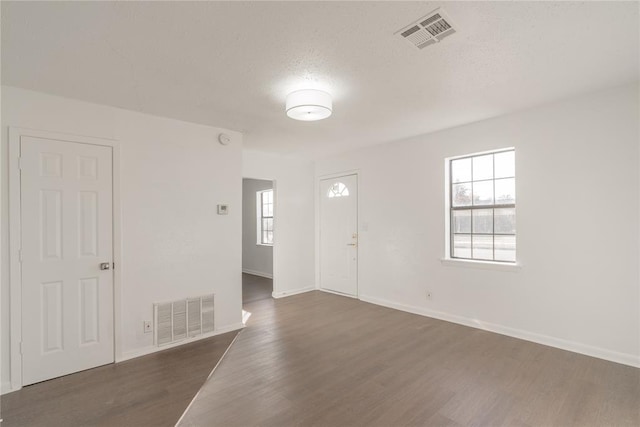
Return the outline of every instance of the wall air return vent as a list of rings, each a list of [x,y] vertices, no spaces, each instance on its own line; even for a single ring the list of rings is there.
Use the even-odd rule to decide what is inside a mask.
[[[211,294],[203,296],[164,303],[154,304],[154,342],[156,346],[160,346],[180,341],[184,339],[214,332],[215,328],[214,321],[214,295]]]
[[[436,10],[405,27],[397,32],[401,37],[417,48],[422,49],[438,42],[444,38],[456,32],[455,28],[449,17],[448,17],[441,8]]]

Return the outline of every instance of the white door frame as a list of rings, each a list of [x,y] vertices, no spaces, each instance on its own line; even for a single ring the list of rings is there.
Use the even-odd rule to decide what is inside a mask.
[[[315,288],[322,291],[336,294],[342,296],[360,299],[360,288],[359,284],[360,272],[360,237],[361,211],[359,202],[360,198],[361,176],[361,170],[357,169],[316,176],[315,184],[315,238],[315,244],[316,284]],[[320,250],[320,240],[321,236],[320,223],[320,181],[328,179],[343,177],[343,176],[356,175],[357,181],[357,188],[356,209],[357,213],[356,218],[358,226],[358,260],[356,268],[356,294],[353,296],[330,291],[321,287],[320,272],[321,267]]]
[[[120,187],[120,153],[119,142],[114,140],[55,132],[43,131],[14,127],[9,127],[9,265],[10,287],[10,312],[11,390],[3,390],[3,392],[14,391],[21,389],[23,384],[22,377],[22,356],[21,352],[22,332],[22,301],[21,297],[22,289],[21,269],[19,260],[21,244],[21,207],[20,158],[20,141],[23,136],[94,145],[112,147],[112,155],[113,239],[113,261],[115,265],[113,273],[114,307],[114,360],[118,361],[121,351],[121,326],[120,318],[122,265]]]

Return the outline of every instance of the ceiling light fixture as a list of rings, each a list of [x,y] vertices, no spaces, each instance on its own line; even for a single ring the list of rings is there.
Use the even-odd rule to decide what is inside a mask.
[[[332,114],[332,100],[331,95],[323,91],[317,90],[307,89],[293,92],[288,95],[286,99],[286,110],[287,116],[295,120],[310,121],[315,121],[327,118]]]

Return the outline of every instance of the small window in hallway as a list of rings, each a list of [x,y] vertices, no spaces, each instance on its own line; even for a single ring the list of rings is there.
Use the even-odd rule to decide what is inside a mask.
[[[272,245],[274,236],[273,225],[273,189],[266,190],[257,192],[257,202],[258,210],[257,210],[259,222],[258,223],[258,233],[257,240],[259,244],[268,245]]]
[[[341,182],[336,182],[328,189],[327,193],[327,197],[331,198],[338,197],[345,197],[349,196],[349,191],[345,184]]]

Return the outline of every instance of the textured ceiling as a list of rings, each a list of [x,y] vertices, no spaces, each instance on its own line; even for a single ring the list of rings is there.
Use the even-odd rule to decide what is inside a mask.
[[[639,80],[639,2],[188,2],[2,2],[2,83],[8,85],[245,132],[245,147],[258,150],[317,157],[471,122],[586,92]],[[460,30],[438,44],[418,51],[393,33],[441,5]],[[283,113],[286,93],[305,87],[320,88],[334,94],[334,115],[325,121],[311,123],[292,121]]]

